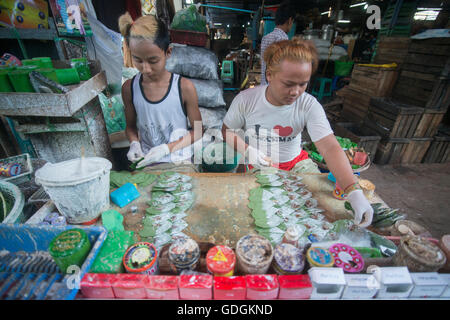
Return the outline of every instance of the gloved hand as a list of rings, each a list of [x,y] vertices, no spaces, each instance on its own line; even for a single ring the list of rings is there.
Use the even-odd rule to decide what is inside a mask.
[[[246,151],[246,154],[248,154],[249,165],[250,164],[254,167],[259,169],[262,166],[271,166],[271,159],[265,154],[261,151],[249,145]]]
[[[144,157],[144,154],[142,150],[141,145],[138,141],[132,141],[130,145],[130,148],[127,154],[127,157],[130,162],[135,162]]]
[[[373,209],[369,202],[366,198],[362,190],[358,189],[352,191],[348,194],[347,199],[350,203],[353,209],[355,215],[354,218],[354,223],[359,226],[363,228],[369,227],[372,222],[373,216]],[[364,220],[362,219],[364,215]]]
[[[163,144],[152,148],[150,150],[145,156],[143,160],[138,164],[136,168],[141,168],[153,163],[157,162],[167,155],[171,154],[169,148],[167,144]]]

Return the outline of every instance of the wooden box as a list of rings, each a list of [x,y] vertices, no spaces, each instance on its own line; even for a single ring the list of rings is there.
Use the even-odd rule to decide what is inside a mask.
[[[402,164],[421,163],[429,147],[433,140],[433,138],[412,138],[407,146],[403,152],[401,162]]]
[[[348,121],[361,123],[367,115],[369,107],[370,100],[370,96],[364,93],[362,93],[353,89],[348,86],[345,87],[337,92],[339,92],[338,96],[342,98],[343,102],[342,106],[343,105],[340,117],[343,121]]]
[[[398,76],[398,68],[391,68],[373,67],[358,65],[358,64],[354,66],[350,81],[349,88],[372,97],[385,97],[390,96]]]
[[[349,138],[353,142],[357,143],[359,147],[363,148],[369,155],[372,159],[375,155],[377,150],[378,144],[381,138],[376,132],[365,126],[357,123],[349,122],[339,122],[331,125],[335,135],[345,138]]]
[[[432,38],[434,39],[412,40],[410,44],[396,84],[391,95],[400,101],[422,107],[441,110],[447,109],[450,103],[449,77],[450,67],[450,38]]]
[[[418,138],[422,137],[433,137],[437,133],[439,125],[440,125],[445,115],[446,111],[447,110],[425,109],[418,124],[415,132],[413,136]]]
[[[369,111],[365,123],[379,134],[383,138],[409,138],[413,137],[415,133],[422,116],[424,109],[422,108],[404,104],[389,98],[373,98],[370,100]]]
[[[411,40],[411,38],[407,37],[391,37],[381,36],[377,46],[376,53],[374,60],[374,63],[379,64],[384,64],[397,63],[399,67],[401,67],[406,57]]]
[[[428,150],[423,159],[423,163],[443,163],[450,162],[450,135],[444,134],[440,132],[434,137]]]
[[[411,139],[403,138],[391,138],[387,140],[380,142],[378,146],[377,152],[375,156],[374,163],[383,165],[386,164],[401,164],[402,162],[403,155]]]

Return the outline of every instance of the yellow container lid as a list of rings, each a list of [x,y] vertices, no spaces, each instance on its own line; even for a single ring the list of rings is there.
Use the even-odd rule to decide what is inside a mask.
[[[330,251],[325,248],[319,247],[312,247],[307,250],[306,257],[311,267],[332,267],[334,264],[334,259]]]

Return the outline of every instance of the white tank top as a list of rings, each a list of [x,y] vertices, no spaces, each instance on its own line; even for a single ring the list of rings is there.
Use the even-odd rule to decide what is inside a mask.
[[[153,147],[179,140],[188,133],[188,126],[186,114],[183,106],[181,94],[181,79],[180,75],[172,73],[169,87],[164,97],[158,101],[151,101],[146,98],[142,86],[142,74],[140,73],[133,78],[131,89],[132,99],[137,115],[137,127],[143,152],[146,153]],[[174,152],[160,160],[160,162],[178,162],[192,158],[192,145]]]

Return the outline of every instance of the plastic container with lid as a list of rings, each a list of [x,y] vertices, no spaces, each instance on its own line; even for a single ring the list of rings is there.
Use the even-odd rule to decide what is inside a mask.
[[[168,254],[170,266],[173,272],[180,274],[184,270],[194,270],[197,266],[200,256],[200,249],[196,241],[190,238],[182,237],[177,239],[170,245]]]
[[[447,259],[447,261],[443,268],[441,268],[447,272],[450,272],[450,235],[444,235],[440,240],[439,245],[442,250],[445,254]]]
[[[64,69],[55,69],[55,70],[57,77],[59,83],[63,85],[69,85],[76,84],[80,83],[80,78],[76,68],[66,68]]]
[[[53,68],[53,64],[51,58],[49,57],[35,57],[31,60],[34,61],[42,68]],[[31,63],[33,63],[32,61]]]
[[[106,299],[110,298],[111,299],[115,297],[112,287],[112,282],[114,281],[115,275],[113,274],[89,273],[87,273],[83,278],[80,284],[80,289],[84,297],[88,298],[97,299]]]
[[[14,92],[14,89],[12,85],[8,76],[8,74],[9,72],[14,70],[13,66],[8,68],[6,67],[2,68],[0,68],[0,92]]]
[[[246,296],[246,282],[244,276],[231,276],[227,277],[215,276],[214,279],[214,300],[245,300]]]
[[[325,248],[319,247],[312,247],[307,250],[306,256],[307,260],[311,267],[332,267],[334,264],[334,259],[330,252],[330,251]]]
[[[294,226],[289,226],[286,231],[282,240],[282,243],[287,243],[292,245],[296,247],[298,247],[298,241],[305,231],[305,227],[301,225],[292,225]]]
[[[146,293],[148,299],[171,300],[179,300],[178,283],[178,276],[153,275],[154,276],[149,276],[144,280],[144,284]]]
[[[63,273],[66,273],[69,266],[75,265],[81,267],[81,266],[91,250],[91,244],[85,231],[81,229],[71,229],[63,232],[58,235],[50,242],[49,249],[49,253],[52,257]]]
[[[32,85],[29,77],[29,73],[38,69],[38,66],[32,65],[28,65],[30,66],[23,66],[17,67],[13,70],[8,72],[8,76],[13,87],[16,92],[30,92],[34,93],[35,91]]]
[[[332,245],[329,249],[333,257],[335,266],[343,269],[345,272],[356,273],[360,272],[364,267],[364,261],[360,253],[355,249],[345,244],[339,243]]]
[[[91,77],[91,72],[90,72],[88,60],[85,58],[74,58],[72,59],[71,60],[71,66],[76,69],[79,75],[80,80],[83,81],[89,80]]]
[[[273,261],[272,265],[275,271],[279,275],[292,275],[299,274],[303,271],[305,264],[305,259],[303,255],[301,250],[294,246],[290,244],[285,243],[281,243],[275,247]]]
[[[145,279],[147,278],[147,275],[139,274],[116,274],[112,283],[112,286],[115,297],[121,299],[146,299],[145,283]]]
[[[271,265],[273,257],[273,248],[270,242],[262,236],[251,234],[243,237],[237,242],[236,249],[236,254],[238,269],[244,274],[265,274]]]
[[[270,300],[278,298],[279,286],[277,275],[265,274],[263,275],[245,275],[246,280],[247,292],[247,299],[252,300]]]
[[[178,287],[179,287],[180,299],[187,300],[212,300],[212,292],[213,276],[204,274],[200,275],[191,275],[186,274],[179,276],[179,280]]]
[[[207,252],[206,259],[207,268],[208,272],[209,272],[215,276],[224,276],[224,277],[233,275],[236,262],[236,257],[234,251],[230,248],[224,245],[220,245],[212,248]]]
[[[296,299],[294,300],[301,299],[309,299],[313,290],[312,284],[309,276],[305,274],[299,275],[282,275],[278,276],[279,286],[280,286],[279,295],[279,299],[287,300]]]
[[[155,275],[159,273],[158,262],[158,254],[156,249],[154,245],[150,243],[146,242],[138,242],[128,248],[123,257],[123,264],[127,273],[145,274],[150,275]]]

